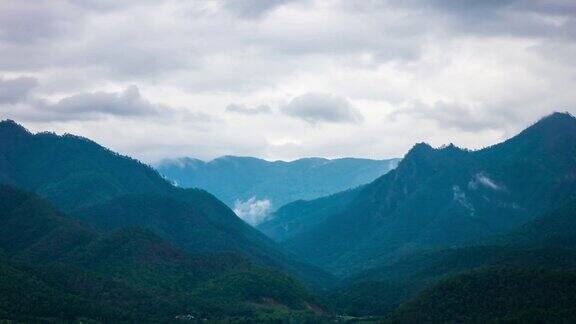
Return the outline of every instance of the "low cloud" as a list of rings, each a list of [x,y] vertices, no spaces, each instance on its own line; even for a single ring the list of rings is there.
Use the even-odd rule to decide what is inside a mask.
[[[471,180],[468,185],[469,188],[474,190],[478,188],[479,185],[483,186],[483,187],[497,191],[503,190],[505,188],[504,187],[496,183],[496,181],[495,181],[490,178],[485,174],[481,173],[475,175],[474,179]]]
[[[196,112],[188,110],[151,102],[142,96],[138,87],[133,85],[117,92],[107,92],[101,91],[80,93],[65,97],[55,102],[49,100],[43,97],[32,94],[32,90],[38,86],[37,79],[29,77],[22,77],[8,80],[0,79],[0,111],[12,118],[21,120],[45,122],[56,121],[68,121],[97,120],[106,117],[135,117],[175,118],[188,123],[200,122],[205,123],[216,121],[212,116],[203,112]]]
[[[254,197],[253,197],[245,201],[236,200],[234,206],[234,212],[242,219],[253,226],[258,224],[265,220],[270,214],[271,203],[268,199],[258,200]]]
[[[134,116],[156,114],[161,107],[153,104],[141,97],[138,87],[133,85],[120,92],[103,92],[83,93],[64,98],[55,104],[51,105],[49,108],[55,112],[66,114],[105,114],[123,116]]]
[[[29,97],[32,90],[38,86],[38,82],[37,79],[30,77],[20,77],[13,79],[4,79],[0,77],[0,104],[15,104],[24,101]]]
[[[469,211],[473,216],[475,212],[475,209],[471,202],[468,199],[464,191],[462,191],[460,187],[458,185],[454,185],[452,188],[453,196],[453,200]]]
[[[267,114],[272,112],[272,110],[269,106],[265,105],[261,105],[256,107],[251,108],[246,106],[242,104],[237,104],[231,103],[233,104],[229,104],[226,108],[226,112],[229,112],[241,114],[248,115]]]
[[[311,124],[316,124],[324,122],[329,123],[359,123],[364,119],[361,114],[346,98],[322,93],[307,93],[293,99],[281,108],[282,112],[292,117],[301,119]]]

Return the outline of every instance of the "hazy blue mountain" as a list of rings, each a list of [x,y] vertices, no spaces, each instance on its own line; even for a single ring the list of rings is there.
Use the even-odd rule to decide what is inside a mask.
[[[237,252],[260,264],[286,270],[310,281],[330,282],[330,277],[318,270],[299,261],[261,233],[238,218],[231,209],[210,194],[202,190],[177,188],[161,177],[154,169],[131,158],[119,155],[85,138],[71,135],[58,136],[52,133],[33,134],[13,121],[2,121],[0,125],[0,182],[34,192],[47,199],[70,216],[77,218],[96,228],[109,230],[135,226],[147,229],[178,247],[190,252]]]
[[[289,162],[279,161],[272,162],[250,157],[225,156],[208,162],[190,158],[184,158],[173,160],[166,160],[157,166],[159,172],[180,186],[186,188],[199,188],[209,191],[229,206],[234,207],[236,201],[245,202],[253,198],[252,204],[266,200],[270,203],[269,212],[287,203],[302,199],[312,199],[328,195],[368,183],[391,170],[397,165],[399,159],[381,160],[375,160],[351,158],[335,159],[311,158],[301,159]]]
[[[477,151],[467,151],[451,145],[435,149],[426,144],[416,144],[395,169],[360,189],[355,198],[344,207],[339,206],[333,214],[321,216],[325,219],[306,232],[296,235],[285,241],[285,245],[308,260],[335,273],[343,275],[388,262],[416,251],[463,245],[469,242],[508,232],[528,222],[571,197],[576,189],[576,119],[568,114],[556,113],[542,119],[516,136],[500,144]],[[306,209],[306,205],[317,204],[311,209],[320,210],[333,203],[330,199],[325,199],[326,204],[314,201],[302,203],[294,215],[284,215],[285,219],[302,217],[298,210]],[[313,210],[306,210],[307,215],[317,215]]]
[[[128,228],[104,233],[92,230],[63,214],[46,201],[32,194],[5,186],[0,186],[0,292],[0,319],[22,322],[42,322],[75,321],[81,319],[103,322],[140,322],[153,323],[173,321],[176,315],[193,314],[199,318],[224,318],[235,317],[256,319],[264,313],[267,317],[284,316],[292,312],[303,313],[312,305],[317,305],[317,299],[305,288],[292,278],[278,271],[256,266],[242,256],[229,253],[187,253],[174,247],[151,232],[136,228]]]

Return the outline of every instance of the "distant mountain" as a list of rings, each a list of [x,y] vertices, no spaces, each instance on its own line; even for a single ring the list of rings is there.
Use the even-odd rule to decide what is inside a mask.
[[[233,208],[236,202],[246,202],[253,198],[252,204],[258,201],[268,201],[270,205],[268,211],[272,211],[285,204],[294,201],[304,199],[312,199],[328,195],[368,183],[396,167],[400,159],[375,160],[351,158],[335,159],[311,158],[301,159],[289,162],[279,161],[272,162],[256,158],[246,157],[225,156],[208,162],[190,158],[185,158],[164,161],[157,166],[158,171],[179,186],[186,188],[199,188],[209,191],[228,205]]]
[[[127,322],[155,323],[173,321],[176,316],[190,314],[198,318],[259,318],[263,313],[267,318],[282,317],[291,312],[313,314],[307,309],[318,306],[317,300],[309,291],[292,278],[277,271],[256,266],[243,257],[228,253],[185,253],[148,231],[135,228],[102,233],[92,230],[62,214],[49,203],[32,194],[0,185],[0,287],[0,319],[22,322],[54,322],[53,318],[68,321]]]
[[[284,241],[284,245],[314,263],[342,276],[395,260],[401,257],[418,251],[463,245],[514,230],[574,196],[576,189],[576,118],[566,113],[556,113],[542,119],[516,136],[500,144],[477,151],[467,151],[451,145],[435,149],[426,144],[416,144],[395,169],[362,188],[346,206],[339,206],[329,215],[322,214],[323,220],[312,228]],[[287,220],[305,217],[298,211],[305,210],[306,215],[317,215],[334,203],[330,198],[323,201],[301,202],[294,213],[282,215]]]
[[[321,271],[299,261],[262,234],[241,220],[227,206],[205,191],[196,189],[184,189],[175,187],[161,177],[155,170],[133,159],[115,153],[85,138],[71,135],[58,136],[52,133],[33,134],[13,121],[2,121],[0,125],[0,182],[34,192],[45,198],[67,214],[78,219],[97,229],[111,230],[137,226],[149,230],[174,245],[189,252],[235,252],[247,256],[254,262],[288,271],[315,283],[331,283],[330,277]]]

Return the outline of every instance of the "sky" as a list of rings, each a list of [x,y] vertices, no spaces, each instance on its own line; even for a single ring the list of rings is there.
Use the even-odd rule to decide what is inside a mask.
[[[193,1],[111,0],[0,0],[0,118],[12,119],[32,130],[82,135],[116,151],[153,164],[163,159],[187,156],[207,160],[224,155],[254,156],[272,160],[290,160],[308,156],[384,158],[401,157],[417,142],[427,142],[434,146],[451,143],[474,150],[502,141],[555,110],[576,113],[576,2],[572,0],[495,0],[477,1],[419,0],[359,1],[269,0]]]

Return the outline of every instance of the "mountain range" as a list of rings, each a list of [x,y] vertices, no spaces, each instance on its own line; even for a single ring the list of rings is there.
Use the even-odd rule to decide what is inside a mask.
[[[176,248],[153,233],[140,228],[128,228],[105,232],[96,231],[63,214],[47,201],[31,193],[3,185],[0,189],[1,222],[0,233],[0,318],[28,322],[58,322],[54,319],[105,322],[141,322],[152,323],[173,321],[176,316],[193,316],[197,318],[210,318],[254,316],[262,310],[272,313],[280,309],[283,314],[290,309],[303,312],[317,300],[303,285],[292,278],[275,270],[257,266],[242,256],[232,253],[188,253]],[[270,301],[283,306],[285,310],[274,306]]]
[[[408,255],[392,263],[375,267],[347,278],[330,298],[336,301],[341,312],[356,315],[376,315],[389,314],[390,323],[449,322],[497,322],[497,317],[501,321],[513,323],[535,322],[544,323],[571,322],[575,317],[576,303],[571,289],[576,271],[576,245],[573,239],[576,235],[576,199],[572,199],[512,232],[479,243],[466,246],[419,252]]]
[[[203,189],[213,194],[229,206],[235,209],[239,215],[252,223],[258,223],[265,218],[266,214],[285,204],[298,200],[318,198],[368,183],[396,167],[400,159],[376,160],[353,158],[330,159],[318,158],[310,158],[300,159],[288,162],[282,161],[268,161],[256,158],[248,157],[225,156],[206,162],[191,158],[185,158],[165,160],[156,166],[157,170],[168,179],[183,188],[198,188]],[[242,204],[256,206],[260,203],[258,213],[252,215],[242,209]]]
[[[310,281],[324,280],[328,282],[330,277],[320,271],[301,262],[237,217],[234,212],[208,192],[202,190],[177,188],[164,179],[152,168],[136,160],[113,152],[85,138],[67,134],[61,136],[51,133],[34,134],[12,121],[0,122],[0,182],[12,186],[36,193],[49,201],[69,216],[81,220],[86,224],[98,230],[110,230],[131,227],[140,227],[151,231],[177,247],[189,252],[236,252],[249,257],[253,262],[286,270]]]
[[[0,125],[0,180],[5,195],[1,230],[4,243],[0,248],[5,272],[15,275],[3,283],[18,297],[18,289],[39,289],[49,294],[51,302],[70,301],[62,306],[75,318],[82,314],[92,318],[140,320],[146,318],[151,321],[188,312],[202,317],[253,316],[261,311],[288,313],[301,311],[307,314],[317,304],[305,286],[326,287],[334,283],[329,274],[300,260],[237,217],[227,206],[203,190],[176,188],[153,169],[131,158],[117,154],[85,138],[67,134],[60,136],[53,133],[33,134],[13,121],[2,121]],[[0,308],[8,318],[28,318],[59,317],[57,307],[26,311],[27,299],[18,299],[23,307],[20,312],[12,310],[13,299],[8,298]],[[116,294],[126,294],[130,315],[123,312],[123,298],[109,301],[115,305],[108,307],[98,294]],[[17,288],[12,279],[28,276],[34,280],[28,287]],[[44,268],[51,269],[57,267],[54,274],[44,272]],[[290,295],[295,298],[293,303],[283,298]],[[305,285],[288,274],[305,281]],[[114,286],[117,281],[122,283],[121,287]],[[18,199],[22,204],[12,206]]]
[[[570,323],[576,320],[576,174],[576,118],[567,113],[552,113],[504,142],[474,152],[451,145],[436,148],[424,143],[416,144],[394,169],[367,183],[313,200],[296,200],[281,207],[256,229],[242,221],[227,205],[205,190],[175,187],[152,168],[81,137],[48,133],[33,134],[11,120],[0,124],[0,320],[20,322],[152,323],[182,321],[263,322],[504,323]]]
[[[436,149],[424,143],[416,144],[404,157],[397,168],[366,185],[353,191],[305,202],[300,202],[280,208],[279,212],[283,223],[275,224],[275,228],[291,228],[291,219],[298,219],[299,224],[314,223],[304,230],[293,235],[269,229],[263,224],[264,231],[307,260],[337,275],[346,276],[375,266],[392,262],[403,256],[419,251],[464,245],[509,232],[529,222],[573,196],[576,190],[576,119],[568,114],[556,113],[544,118],[507,141],[481,150],[471,151],[450,145]]]

